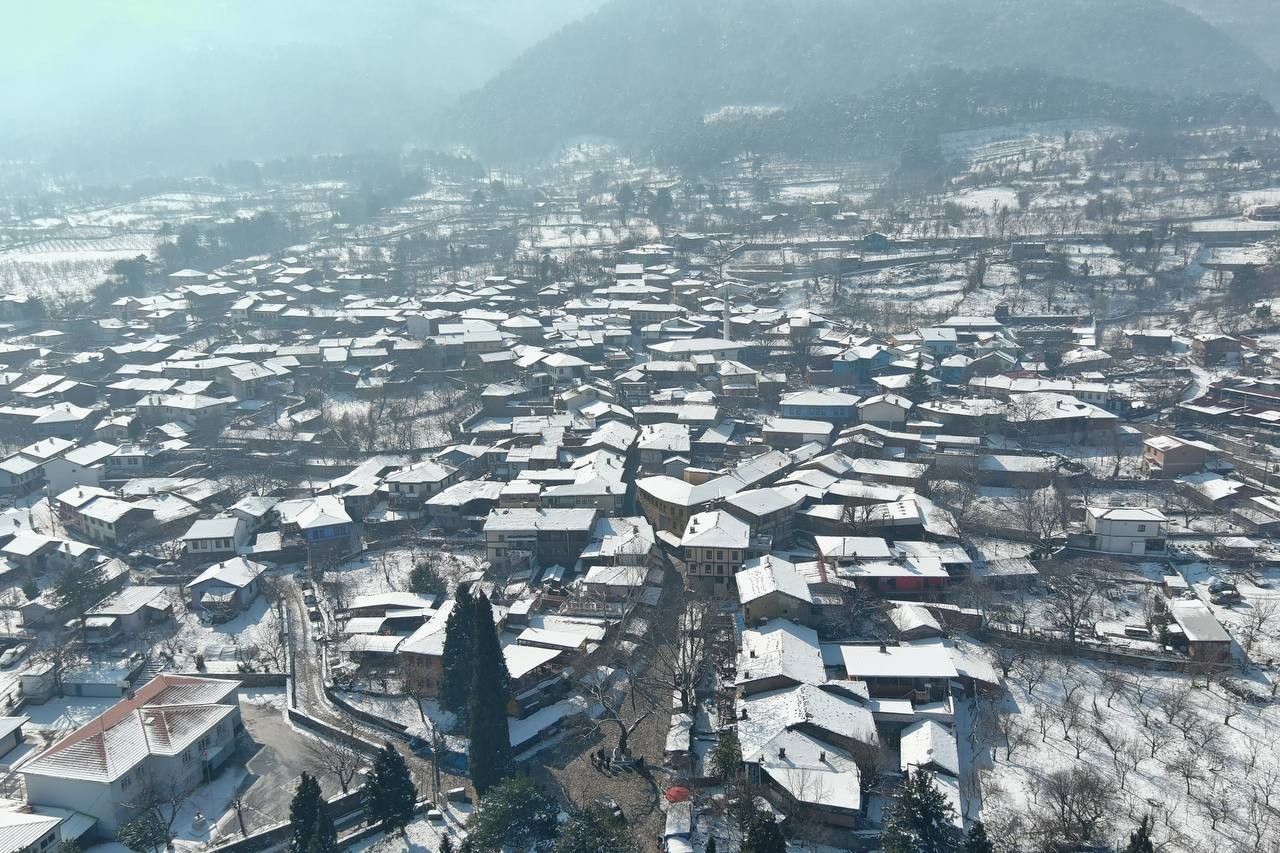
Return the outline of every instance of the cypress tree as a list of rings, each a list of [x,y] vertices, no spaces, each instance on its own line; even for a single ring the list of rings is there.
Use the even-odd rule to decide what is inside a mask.
[[[440,700],[442,706],[462,719],[467,712],[472,676],[473,629],[475,609],[473,599],[466,588],[459,586],[455,592],[454,605],[447,621],[442,659],[443,675],[440,690]]]
[[[972,825],[966,838],[964,849],[966,853],[994,853],[994,847],[988,838],[983,822],[979,820]]]
[[[960,848],[964,842],[953,822],[955,816],[954,809],[937,788],[929,772],[916,768],[899,789],[896,800],[886,809],[882,842],[883,853],[949,853]]]
[[[487,597],[482,593],[474,599],[474,624],[473,669],[470,699],[469,764],[470,777],[479,796],[511,774],[512,764],[506,709],[509,693],[509,675],[493,623],[492,608]]]
[[[412,818],[416,799],[416,792],[410,772],[403,758],[388,742],[374,760],[373,769],[370,775],[365,803],[365,817],[370,824],[382,824],[388,831],[404,828]]]
[[[322,803],[318,809],[311,838],[307,848],[307,853],[338,853],[339,848],[336,829],[334,825],[327,806]]]
[[[305,771],[301,775],[296,791],[290,805],[290,814],[291,836],[289,846],[290,853],[307,853],[314,831],[318,813],[321,809],[322,798],[320,786],[315,778]]]

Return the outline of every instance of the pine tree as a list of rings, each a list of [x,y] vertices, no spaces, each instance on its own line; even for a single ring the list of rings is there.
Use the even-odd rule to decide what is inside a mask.
[[[475,628],[473,654],[473,673],[469,712],[469,763],[470,777],[478,795],[482,796],[511,773],[512,765],[506,708],[509,695],[509,675],[493,623],[492,609],[488,598],[482,593],[474,599],[473,624]]]
[[[306,849],[306,853],[338,853],[339,848],[336,829],[334,825],[327,806],[322,803],[318,809],[310,841]]]
[[[717,853],[717,843],[716,838],[712,835],[708,840],[703,853]]]
[[[983,822],[979,820],[972,825],[966,838],[964,849],[965,853],[994,853],[994,847],[987,836]]]
[[[905,391],[905,396],[914,403],[921,403],[928,399],[929,389],[923,362],[923,354],[917,356],[916,364]]]
[[[742,829],[744,838],[741,847],[741,853],[787,853],[786,841],[773,814],[766,810],[757,808],[753,805],[744,822]]]
[[[617,816],[600,803],[593,803],[575,813],[561,826],[554,853],[636,853],[638,847],[624,819]]]
[[[375,758],[372,771],[369,778],[365,806],[365,818],[371,824],[381,824],[389,831],[404,828],[412,818],[415,806],[416,792],[410,772],[403,758],[388,742]]]
[[[442,839],[437,853],[454,853],[453,846],[449,836],[445,835]]]
[[[318,814],[322,807],[322,796],[320,787],[316,779],[305,771],[301,775],[290,806],[290,814],[291,836],[288,849],[292,853],[304,853],[308,850],[313,835]]]
[[[950,853],[963,845],[959,830],[954,825],[955,811],[935,785],[928,771],[916,768],[899,789],[896,799],[886,810],[881,844],[884,853]]]
[[[486,851],[507,849],[516,850],[534,849],[557,834],[559,807],[555,801],[541,792],[528,777],[516,777],[501,782],[481,796],[467,824],[468,840],[479,850]]]
[[[472,676],[473,629],[475,608],[472,597],[466,588],[459,586],[456,591],[453,608],[447,620],[442,660],[443,673],[440,691],[440,699],[442,706],[462,719],[467,712]]]
[[[1124,848],[1124,853],[1154,853],[1154,847],[1150,837],[1151,819],[1149,815],[1144,816],[1137,830],[1131,833],[1128,845]]]

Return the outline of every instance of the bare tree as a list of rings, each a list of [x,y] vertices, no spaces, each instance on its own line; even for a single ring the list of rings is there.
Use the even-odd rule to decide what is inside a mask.
[[[1035,792],[1043,808],[1035,810],[1033,834],[1046,844],[1050,842],[1064,843],[1078,847],[1107,839],[1110,835],[1110,805],[1115,795],[1115,787],[1109,779],[1090,765],[1084,764],[1053,771],[1034,783]]]
[[[151,772],[145,772],[135,784],[134,793],[126,805],[137,814],[150,813],[164,828],[171,842],[174,835],[173,826],[181,809],[191,796],[191,790],[183,786],[181,780]]]
[[[338,782],[343,794],[349,793],[350,786],[362,767],[366,765],[366,756],[356,745],[360,738],[353,720],[346,717],[336,727],[339,732],[338,736],[327,736],[312,738],[309,751],[316,763],[331,775]]]
[[[1072,561],[1052,562],[1046,568],[1042,568],[1041,574],[1048,593],[1045,600],[1046,609],[1055,627],[1064,632],[1069,646],[1075,646],[1082,630],[1091,632],[1101,612],[1104,590],[1109,584],[1101,561],[1090,559]]]
[[[661,637],[658,632],[650,632],[650,641],[654,662],[650,669],[650,677],[656,679],[679,696],[681,713],[693,713],[696,687],[708,670],[710,648],[709,623],[706,618],[707,606],[705,602],[690,600],[685,603],[675,619],[675,637]]]

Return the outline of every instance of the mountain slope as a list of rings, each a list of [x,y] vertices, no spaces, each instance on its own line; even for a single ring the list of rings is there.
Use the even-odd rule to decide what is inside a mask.
[[[808,100],[871,90],[913,72],[942,65],[974,70],[1014,66],[1168,93],[1279,88],[1277,74],[1248,50],[1195,15],[1161,0],[946,0],[703,0],[616,0],[538,44],[450,113],[449,119],[462,138],[497,156],[537,155],[569,136],[598,135],[635,139],[656,123],[685,124],[707,111],[729,104],[790,105]]]
[[[1256,52],[1259,57],[1270,64],[1275,69],[1280,70],[1280,19],[1275,0],[1172,0],[1177,4],[1200,16]]]

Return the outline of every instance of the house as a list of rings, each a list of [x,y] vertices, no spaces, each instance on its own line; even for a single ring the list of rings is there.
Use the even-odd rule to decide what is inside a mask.
[[[1142,470],[1145,475],[1154,479],[1172,479],[1201,471],[1206,463],[1209,446],[1202,442],[1185,440],[1172,435],[1162,435],[1145,439],[1143,443]]]
[[[1209,367],[1240,363],[1243,347],[1239,340],[1225,335],[1215,334],[1200,334],[1193,337],[1190,348],[1193,360],[1202,367]]]
[[[127,587],[111,596],[90,610],[84,621],[84,639],[87,644],[105,645],[116,641],[125,635],[139,637],[145,636],[158,625],[172,620],[174,613],[174,601],[167,587],[152,585],[136,585]]]
[[[64,454],[48,461],[43,467],[45,479],[50,494],[59,494],[74,486],[98,486],[105,476],[106,468],[106,460],[116,452],[117,446],[109,443],[98,441],[70,450]]]
[[[1174,643],[1185,641],[1188,655],[1192,660],[1207,663],[1221,663],[1230,661],[1232,641],[1230,634],[1224,629],[1207,605],[1197,599],[1176,598],[1169,602],[1169,611],[1181,633],[1181,641],[1175,634]]]
[[[749,560],[734,578],[746,625],[751,625],[775,619],[793,620],[805,625],[813,625],[813,599],[807,582],[792,563],[772,555]]]
[[[1123,555],[1163,554],[1166,550],[1165,527],[1168,521],[1163,511],[1148,507],[1136,507],[1088,506],[1085,510],[1084,534],[1074,534],[1067,539],[1070,547]]]
[[[679,541],[685,567],[687,581],[698,584],[703,591],[725,596],[730,594],[734,577],[747,558],[751,540],[749,524],[724,510],[711,510],[691,516]]]
[[[496,565],[526,565],[530,567],[543,567],[556,564],[573,565],[589,542],[598,510],[569,508],[559,509],[499,508],[491,511],[484,524],[487,558]]]
[[[812,390],[793,392],[782,396],[780,402],[781,417],[788,418],[829,421],[837,426],[855,422],[858,416],[857,404],[862,400],[856,395],[833,390]]]
[[[0,461],[0,497],[17,498],[30,494],[43,486],[44,480],[42,465],[39,461],[29,458],[18,452]]]
[[[390,503],[394,506],[407,506],[420,507],[426,500],[457,482],[460,476],[458,470],[430,461],[422,461],[399,469],[389,474],[384,480]]]
[[[149,788],[189,792],[210,781],[232,755],[241,725],[237,697],[239,682],[162,674],[94,719],[64,737],[20,767],[29,801],[32,805],[74,809],[96,819],[95,835],[108,839],[142,809],[137,805]]]
[[[823,446],[830,444],[835,427],[831,422],[816,420],[803,420],[791,418],[768,418],[763,425],[762,432],[765,444],[777,450],[794,449],[810,443],[816,443]]]
[[[216,560],[234,555],[247,544],[250,532],[248,523],[241,517],[234,515],[226,515],[196,520],[181,538],[187,559],[193,561]]]
[[[151,517],[151,513],[138,505],[108,496],[97,496],[78,509],[73,527],[83,536],[99,544],[120,547],[130,544],[140,535],[143,526]]]
[[[912,402],[904,397],[890,393],[871,396],[859,402],[857,408],[861,422],[888,429],[900,428],[905,425],[909,412],[913,406]]]
[[[805,492],[799,488],[775,486],[740,492],[725,499],[722,504],[723,508],[749,524],[752,537],[767,537],[775,547],[790,544],[793,538],[794,522],[797,511],[806,498]]]
[[[228,616],[245,610],[257,597],[261,591],[266,565],[239,556],[210,566],[185,585],[185,589],[192,609],[209,611],[216,616]]]
[[[742,632],[735,674],[735,683],[743,697],[774,690],[806,684],[821,684],[827,680],[816,630],[786,620],[776,619],[756,628],[748,628]]]
[[[647,578],[648,570],[645,566],[625,565],[595,566],[588,569],[582,581],[585,588],[591,596],[600,601],[625,601],[634,599],[643,589]]]
[[[308,561],[313,565],[340,561],[361,551],[363,547],[359,527],[349,514],[341,498],[331,495],[322,495],[317,497],[283,501],[276,504],[275,511],[280,519],[281,531],[285,537],[300,541],[307,548]]]

